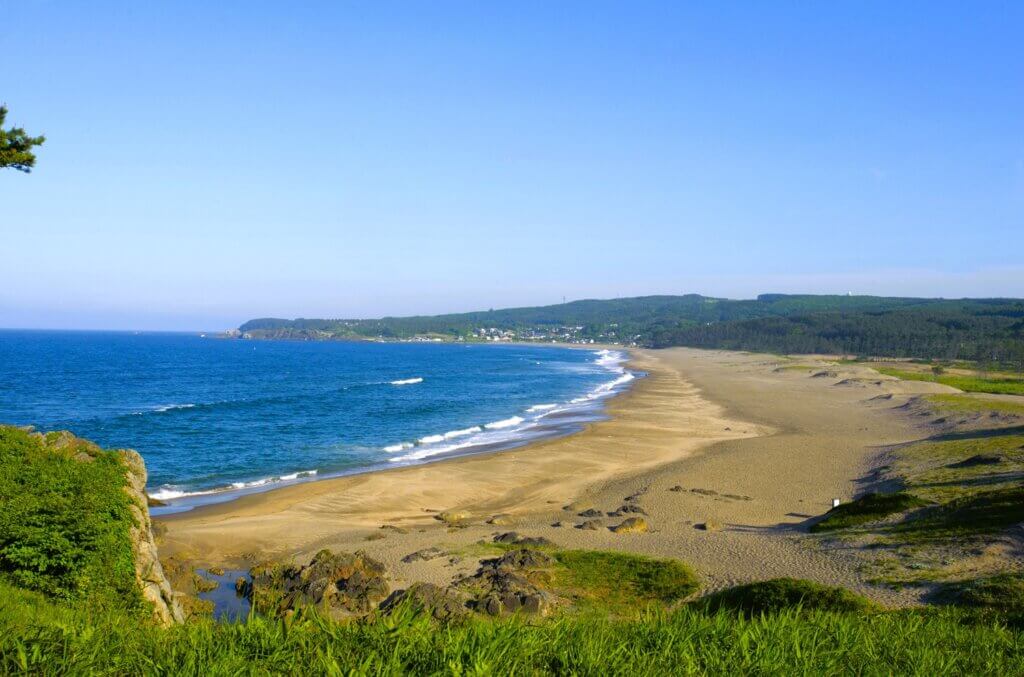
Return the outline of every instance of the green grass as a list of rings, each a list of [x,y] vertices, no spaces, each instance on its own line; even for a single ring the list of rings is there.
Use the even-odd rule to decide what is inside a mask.
[[[878,366],[873,368],[882,374],[896,377],[905,380],[933,382],[950,386],[966,392],[973,392],[999,394],[1024,395],[1024,379],[1020,378],[1007,376],[982,378],[978,376],[968,376],[952,374],[936,374],[928,372],[910,371]]]
[[[91,606],[138,606],[141,598],[136,588],[129,530],[132,520],[130,499],[124,490],[127,481],[125,469],[117,453],[104,451],[92,444],[65,433],[32,434],[19,428],[0,425],[0,577],[25,588],[40,591],[52,597],[68,600],[88,599]]]
[[[968,606],[995,609],[1000,611],[1020,614],[1024,612],[1024,575],[1017,573],[1008,573],[969,581],[947,584],[942,591],[946,596],[957,603]]]
[[[823,519],[810,527],[811,532],[822,532],[853,527],[880,520],[888,516],[926,505],[925,501],[904,492],[889,494],[869,493],[849,503],[842,504],[830,510]]]
[[[977,622],[958,610],[864,614],[790,610],[747,618],[730,611],[712,613],[688,607],[669,613],[647,613],[633,620],[589,615],[530,622],[518,617],[497,621],[475,620],[445,627],[409,612],[347,624],[334,624],[313,613],[302,613],[290,621],[250,620],[248,624],[217,624],[207,621],[166,629],[133,623],[117,613],[86,613],[57,608],[38,595],[0,590],[0,673],[123,675],[140,674],[449,675],[532,674],[629,675],[666,674],[1018,674],[1024,661],[1024,634],[993,621]],[[34,614],[25,612],[34,603]]]
[[[712,611],[724,609],[739,611],[749,616],[798,608],[805,611],[862,612],[878,611],[879,607],[867,599],[843,588],[823,585],[811,581],[788,578],[778,578],[734,587],[712,594],[696,603]]]
[[[598,609],[615,614],[634,614],[653,603],[670,604],[684,599],[699,590],[699,578],[686,564],[675,560],[663,560],[619,552],[570,550],[552,553],[562,568],[555,571],[552,584],[557,593],[570,596],[580,608]]]
[[[892,473],[900,477],[907,488],[920,498],[936,502],[945,502],[984,491],[1015,486],[1024,478],[1024,434],[997,434],[990,430],[977,435],[967,435],[962,438],[928,440],[903,447],[898,450],[898,456],[892,464]],[[982,456],[1000,459],[998,463],[963,466],[962,462],[977,456]]]
[[[929,510],[919,518],[899,525],[897,531],[900,535],[922,538],[952,538],[962,536],[994,533],[1002,531],[1024,521],[1024,486],[1012,486],[989,491],[982,491],[953,500]]]
[[[950,394],[936,394],[924,396],[926,400],[939,412],[962,413],[968,414],[985,413],[994,412],[998,413],[1024,416],[1024,402],[1015,402],[992,399],[983,399],[964,395]]]

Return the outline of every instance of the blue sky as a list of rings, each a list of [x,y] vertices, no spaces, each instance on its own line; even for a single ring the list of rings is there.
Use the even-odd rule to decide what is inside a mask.
[[[743,298],[762,292],[845,292],[936,296],[1024,296],[1024,6],[1020,3],[509,3],[264,3],[0,2],[0,99],[12,110],[8,120],[48,136],[34,173],[0,172],[0,230],[5,252],[0,272],[0,327],[218,329],[255,316],[362,317],[553,303],[563,299],[692,292]]]

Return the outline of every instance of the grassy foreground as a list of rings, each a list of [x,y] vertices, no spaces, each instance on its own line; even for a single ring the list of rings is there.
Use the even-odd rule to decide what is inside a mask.
[[[733,611],[708,612],[689,606],[673,612],[651,612],[631,621],[593,615],[569,616],[531,623],[518,617],[498,621],[472,620],[448,627],[409,612],[341,625],[310,614],[288,622],[255,617],[246,624],[217,624],[205,621],[164,629],[134,623],[114,612],[88,612],[55,605],[36,593],[0,585],[0,673],[69,674],[439,674],[462,675],[558,673],[581,674],[691,674],[735,672],[739,674],[1016,674],[1024,663],[1024,635],[1021,631],[956,610],[855,614],[792,609],[748,618]]]

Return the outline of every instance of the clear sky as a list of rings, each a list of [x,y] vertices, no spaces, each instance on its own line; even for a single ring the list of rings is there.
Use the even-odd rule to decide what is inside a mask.
[[[554,303],[563,299],[692,292],[742,298],[762,292],[841,292],[941,296],[1024,296],[1024,3],[852,2],[802,3],[560,2],[168,3],[0,1],[0,98],[11,110],[8,121],[48,136],[33,174],[0,171],[0,327],[220,329],[256,316],[363,317]]]

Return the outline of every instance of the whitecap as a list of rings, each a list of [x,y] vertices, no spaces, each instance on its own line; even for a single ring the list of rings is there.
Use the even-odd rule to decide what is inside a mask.
[[[450,430],[444,434],[444,439],[449,440],[455,437],[464,437],[467,435],[471,435],[475,433],[483,432],[484,429],[477,425],[476,425],[471,428],[464,428],[461,430]]]
[[[185,403],[181,404],[170,404],[157,406],[152,409],[152,412],[160,413],[173,410],[194,408],[197,405],[193,403]],[[143,412],[135,412],[138,414]]]
[[[502,429],[518,425],[524,421],[523,417],[514,416],[513,417],[506,419],[486,424],[484,428],[493,430],[494,429]]]
[[[412,378],[396,380],[390,382],[391,385],[408,385],[420,383],[424,380],[421,376]]]
[[[430,435],[423,437],[418,440],[419,444],[435,444],[444,441],[445,437],[441,434],[436,434],[434,435]]]
[[[525,411],[528,413],[534,413],[543,411],[547,411],[558,407],[558,404],[538,404],[530,407]]]

